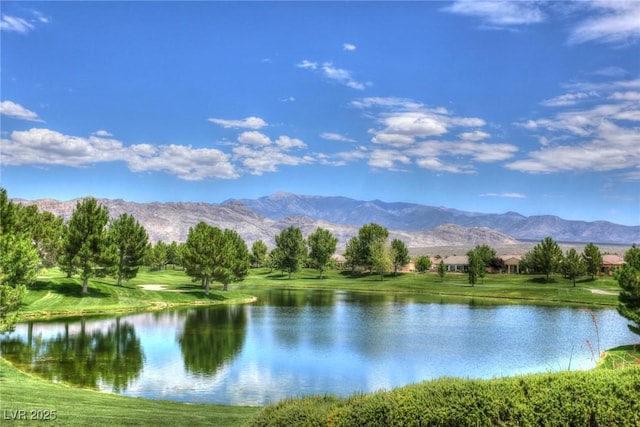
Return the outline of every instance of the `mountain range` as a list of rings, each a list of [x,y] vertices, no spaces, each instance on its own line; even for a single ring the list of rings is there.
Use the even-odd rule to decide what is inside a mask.
[[[152,241],[185,241],[190,227],[202,221],[221,228],[235,229],[249,244],[260,239],[273,248],[275,235],[290,225],[300,227],[305,237],[319,227],[330,230],[339,240],[339,247],[344,248],[348,239],[356,235],[362,225],[375,222],[389,229],[391,238],[400,238],[411,248],[422,248],[436,246],[473,246],[477,244],[513,244],[520,240],[539,240],[549,235],[558,241],[628,244],[640,241],[640,226],[626,226],[603,221],[590,222],[565,220],[555,216],[524,216],[514,212],[491,214],[460,211],[455,209],[407,203],[389,203],[381,201],[361,201],[343,197],[310,196],[287,193],[276,193],[270,196],[254,199],[231,199],[219,204],[195,202],[147,203],[130,202],[118,199],[98,199],[99,203],[107,207],[111,216],[116,217],[123,213],[132,214],[146,228]],[[47,199],[33,201],[14,200],[26,205],[36,204],[41,210],[49,211],[66,219],[70,218],[78,200],[60,201]]]

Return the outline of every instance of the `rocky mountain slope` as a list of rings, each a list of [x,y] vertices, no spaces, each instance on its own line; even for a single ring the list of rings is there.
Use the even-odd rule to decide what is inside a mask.
[[[430,229],[443,224],[454,224],[464,227],[484,227],[510,235],[517,239],[528,239],[539,240],[549,235],[558,241],[610,243],[623,244],[640,243],[640,226],[626,226],[603,221],[592,222],[565,220],[556,216],[545,215],[528,217],[514,212],[500,214],[468,212],[447,208],[408,203],[390,203],[379,201],[360,201],[344,197],[330,197],[297,195],[288,193],[276,193],[270,196],[253,200],[247,199],[228,201],[224,203],[239,203],[265,217],[277,220],[290,216],[303,215],[340,224],[360,225],[375,222],[391,229],[414,231]]]
[[[268,218],[255,212],[240,202],[230,201],[220,204],[196,203],[139,203],[108,199],[99,199],[99,203],[108,208],[111,218],[127,212],[134,216],[146,229],[153,241],[185,241],[190,227],[202,221],[221,228],[235,229],[249,244],[260,239],[264,241],[271,247],[275,245],[274,236],[290,225],[298,226],[306,237],[319,226],[329,230],[339,239],[339,249],[343,250],[348,240],[357,234],[361,225],[373,221],[373,217],[351,224],[339,223],[322,219],[315,219],[306,215],[297,215]],[[515,239],[505,234],[483,227],[464,227],[452,224],[442,224],[429,229],[417,230],[398,230],[381,223],[390,229],[390,239],[397,238],[402,240],[411,248],[422,248],[434,246],[472,246],[483,243],[507,245],[517,243]],[[69,219],[79,200],[61,201],[47,199],[34,201],[14,200],[26,205],[36,204],[40,210],[49,211],[65,219]],[[320,208],[317,212],[309,212],[319,216]]]

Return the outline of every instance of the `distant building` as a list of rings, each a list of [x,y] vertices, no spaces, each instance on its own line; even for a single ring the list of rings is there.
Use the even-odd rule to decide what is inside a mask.
[[[465,256],[449,256],[444,259],[444,264],[447,272],[455,272],[464,273],[468,272],[469,268],[469,263],[468,258],[465,254]]]
[[[504,266],[503,271],[508,274],[520,274],[520,263],[523,257],[519,255],[503,255],[499,257],[504,262]]]
[[[625,262],[623,258],[617,255],[602,255],[603,263],[601,271],[601,274],[608,275],[612,275],[614,271],[620,269]]]

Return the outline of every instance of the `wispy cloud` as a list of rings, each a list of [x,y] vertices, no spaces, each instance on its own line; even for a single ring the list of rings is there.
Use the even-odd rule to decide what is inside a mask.
[[[323,132],[325,133],[320,134],[320,137],[324,139],[333,141],[350,142],[356,142],[356,140],[347,137],[341,134],[337,133],[327,132]]]
[[[572,28],[569,38],[569,44],[578,44],[592,41],[619,44],[636,43],[640,38],[640,2],[636,1],[616,1],[599,0],[590,2],[584,2],[583,5],[590,9],[593,13],[593,15],[582,21]]]
[[[354,51],[356,50],[356,46],[350,43],[344,43],[343,46],[343,50],[348,51]]]
[[[636,87],[635,80],[596,83],[599,92],[598,103],[591,102],[577,109],[573,103],[566,103],[558,107],[572,106],[566,110],[562,109],[552,116],[528,120],[517,125],[536,133],[534,134],[543,144],[542,149],[528,153],[528,158],[506,164],[507,168],[528,173],[550,173],[570,171],[599,171],[624,170],[637,167],[640,163],[640,90],[617,91],[621,88]],[[556,98],[577,101],[582,98],[569,93]],[[591,86],[587,83],[581,83],[578,88]]]
[[[369,82],[362,82],[355,79],[351,71],[334,66],[332,62],[325,62],[321,64],[317,62],[304,59],[296,65],[296,67],[318,72],[327,79],[356,90],[363,90],[372,84]]]
[[[37,113],[29,110],[18,104],[11,101],[2,101],[0,104],[0,114],[5,116],[23,120],[38,122],[44,122],[39,117]]]
[[[508,28],[520,25],[536,24],[544,21],[546,17],[539,5],[538,1],[489,1],[459,0],[448,6],[443,8],[442,10],[453,13],[480,18],[483,23],[485,28]]]
[[[579,101],[598,96],[597,92],[592,91],[590,92],[581,92],[564,94],[541,102],[541,106],[542,105],[549,107],[554,107],[569,106],[577,104]]]
[[[26,34],[36,29],[38,24],[45,24],[50,22],[50,19],[39,12],[34,10],[29,11],[31,15],[27,18],[3,14],[0,17],[0,31],[12,32],[22,34]]]
[[[490,193],[486,193],[480,194],[480,197],[488,197],[509,198],[516,198],[520,199],[527,198],[527,196],[523,194],[514,192],[492,193],[494,192]]]
[[[237,128],[256,129],[260,129],[269,125],[261,118],[251,116],[247,118],[238,120],[234,120],[215,118],[210,118],[207,120],[224,128]]]

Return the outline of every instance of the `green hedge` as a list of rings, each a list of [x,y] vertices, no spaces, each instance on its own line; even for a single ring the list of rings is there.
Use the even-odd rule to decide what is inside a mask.
[[[596,370],[584,372],[565,372],[522,376],[485,380],[471,380],[444,378],[371,394],[363,394],[345,398],[330,396],[314,396],[286,400],[266,407],[249,422],[249,426],[492,426],[640,426],[640,368],[627,368],[618,370]]]

